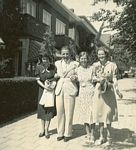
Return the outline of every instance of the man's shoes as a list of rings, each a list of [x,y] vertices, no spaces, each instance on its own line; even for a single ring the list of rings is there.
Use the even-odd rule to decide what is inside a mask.
[[[57,137],[57,141],[60,141],[64,139],[64,136],[60,137]]]
[[[50,138],[50,135],[48,134],[46,135],[45,133],[45,138],[48,139]]]
[[[71,138],[72,137],[64,137],[64,142],[68,142]]]

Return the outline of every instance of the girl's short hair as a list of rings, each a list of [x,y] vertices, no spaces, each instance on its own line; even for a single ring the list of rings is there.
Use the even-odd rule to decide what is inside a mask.
[[[69,50],[70,53],[70,48],[67,46],[63,46],[61,49],[61,51],[67,49],[65,50]]]
[[[83,56],[87,56],[87,60],[89,60],[88,53],[85,51],[83,51],[79,53],[79,59]]]
[[[50,62],[50,58],[49,55],[45,54],[41,55],[40,54],[38,58],[40,62],[41,64],[42,62],[42,58],[47,58]]]

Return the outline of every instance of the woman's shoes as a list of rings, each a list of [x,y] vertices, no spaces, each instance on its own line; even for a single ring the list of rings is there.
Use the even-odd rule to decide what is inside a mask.
[[[112,143],[112,138],[107,138],[107,141],[103,144],[106,146],[110,146]]]
[[[40,132],[39,137],[43,137],[45,134],[45,130],[44,132]]]
[[[95,141],[95,145],[97,146],[102,145],[105,141],[105,139],[103,138],[99,138],[99,139]]]
[[[90,136],[89,135],[85,136],[85,143],[88,144],[94,144],[95,142],[94,136]]]

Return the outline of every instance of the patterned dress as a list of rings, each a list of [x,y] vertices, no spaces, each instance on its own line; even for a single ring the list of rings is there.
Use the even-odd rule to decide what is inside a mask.
[[[39,104],[39,102],[38,102],[37,118],[44,120],[50,119],[53,118],[56,114],[56,108],[55,106],[51,107],[45,107]],[[54,65],[50,65],[51,70],[49,71],[51,72],[46,71],[46,69],[42,66],[44,65],[37,65],[37,66],[36,70],[35,75],[40,78],[41,82],[45,83],[44,82],[45,80],[53,77],[56,71],[56,69]],[[40,100],[44,90],[43,88],[39,86],[39,90],[38,101],[41,101]]]
[[[103,73],[101,74],[104,74],[110,84],[109,85],[104,93],[100,91],[100,83],[96,83],[94,92],[93,101],[93,121],[94,123],[98,123],[102,122],[106,124],[110,124],[113,120],[113,116],[115,115],[115,111],[117,111],[117,104],[115,94],[114,88],[114,84],[113,82],[116,77],[117,73],[117,67],[115,63],[108,61],[107,62],[103,67],[100,62],[94,63],[94,69],[93,67],[94,72],[94,76],[97,77],[98,75],[98,68],[103,70]]]
[[[86,123],[91,124],[92,122],[92,99],[94,88],[92,82],[92,68],[90,67],[84,68],[81,66],[77,68],[76,71],[79,83],[79,94],[76,100],[76,107],[77,107],[79,111],[80,109],[79,114],[75,114],[78,118],[79,123]]]

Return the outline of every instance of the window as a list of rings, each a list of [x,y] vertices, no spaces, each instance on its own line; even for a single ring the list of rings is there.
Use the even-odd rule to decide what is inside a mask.
[[[43,23],[47,24],[51,29],[51,14],[49,13],[45,10],[43,10]]]
[[[22,12],[24,15],[26,13],[32,15],[34,17],[36,17],[36,2],[32,1],[34,0],[30,0],[24,1],[26,0],[21,0],[21,4]]]
[[[64,35],[65,34],[65,30],[66,24],[65,24],[61,21],[58,19],[56,19],[56,35]]]
[[[75,28],[70,28],[69,31],[69,37],[73,39],[74,41],[75,39]]]

